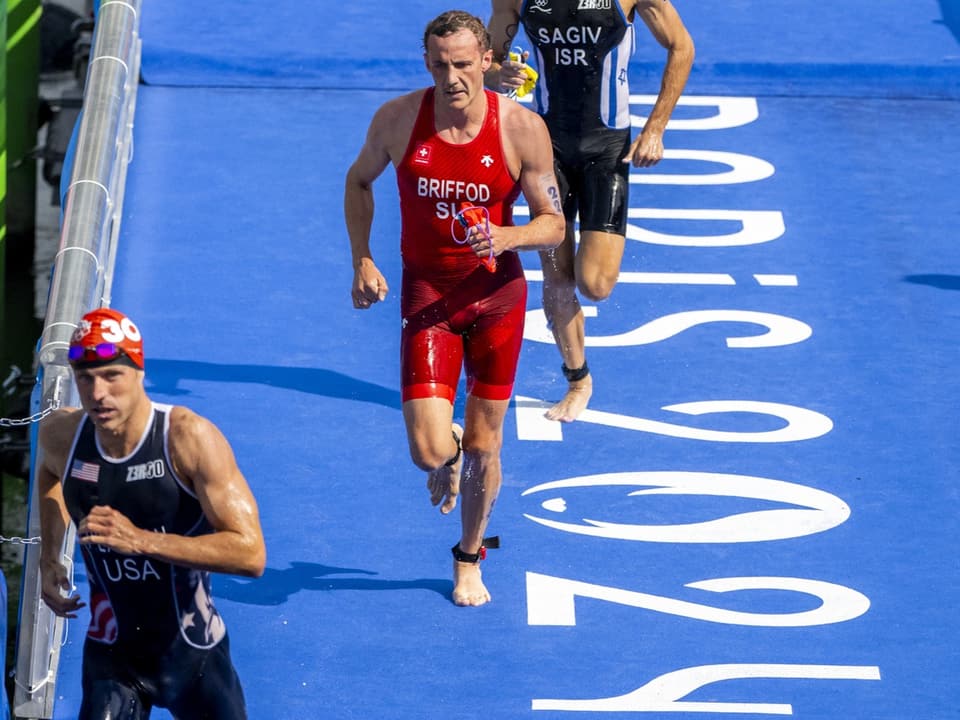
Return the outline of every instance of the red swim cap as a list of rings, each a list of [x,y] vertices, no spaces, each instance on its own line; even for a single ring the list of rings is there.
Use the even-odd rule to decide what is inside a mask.
[[[142,341],[140,331],[129,318],[119,311],[109,308],[99,308],[84,315],[71,338],[68,356],[72,365],[77,366],[103,365],[128,359],[139,369],[144,369],[144,359]]]

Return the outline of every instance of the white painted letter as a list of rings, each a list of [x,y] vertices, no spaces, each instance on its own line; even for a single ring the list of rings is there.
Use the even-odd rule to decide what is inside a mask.
[[[782,213],[778,211],[763,211],[699,209],[629,208],[628,219],[666,219],[670,220],[739,222],[743,225],[738,232],[718,235],[706,235],[668,234],[645,229],[632,222],[628,222],[626,233],[628,239],[644,242],[649,244],[686,247],[730,247],[760,244],[776,240],[784,234],[785,226]]]
[[[737,153],[703,150],[666,149],[663,156],[664,160],[687,160],[723,164],[729,166],[730,170],[725,172],[704,174],[662,173],[649,173],[645,171],[631,171],[629,177],[630,183],[645,184],[686,185],[722,185],[752,182],[765,179],[773,175],[775,171],[774,166],[762,159],[747,155]]]
[[[717,114],[706,118],[686,119],[671,118],[667,126],[667,130],[694,130],[698,131],[736,128],[754,122],[759,116],[757,101],[752,97],[696,96],[680,96],[676,106],[697,106],[701,107],[716,106]],[[657,99],[656,95],[631,94],[630,99],[631,106],[635,104],[653,106]],[[647,116],[631,115],[631,123],[634,127],[643,128],[648,120]]]
[[[604,712],[688,712],[741,714],[745,713],[789,715],[794,711],[790,704],[713,702],[682,702],[682,698],[705,686],[721,681],[753,678],[847,680],[881,680],[878,666],[811,665],[791,664],[717,664],[686,668],[664,674],[626,695],[589,700],[533,699],[532,710]]]
[[[680,312],[658,318],[630,331],[614,335],[600,336],[586,335],[585,340],[586,347],[622,347],[652,344],[671,338],[690,328],[714,322],[730,322],[756,324],[765,327],[767,331],[759,334],[725,339],[729,348],[762,348],[783,346],[802,342],[813,334],[810,326],[798,320],[780,315],[763,312],[732,310],[705,310]],[[526,312],[524,339],[550,344],[555,342],[541,308]],[[595,310],[590,316],[596,316]]]

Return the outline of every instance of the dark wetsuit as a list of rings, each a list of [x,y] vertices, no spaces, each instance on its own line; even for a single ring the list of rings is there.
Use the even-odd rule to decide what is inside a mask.
[[[519,17],[533,46],[540,77],[534,92],[535,109],[543,116],[551,135],[555,157],[555,167],[567,221],[573,222],[579,211],[580,229],[601,231],[624,235],[626,227],[629,164],[622,162],[629,150],[631,139],[627,66],[634,49],[634,28],[625,16],[618,0],[524,0]]]
[[[84,646],[82,720],[137,720],[148,717],[152,706],[166,707],[179,719],[231,720],[246,717],[243,693],[229,654],[229,642],[223,621],[212,602],[209,573],[139,556],[128,556],[104,547],[82,544],[81,549],[88,574],[91,620]],[[80,423],[62,478],[64,499],[71,518],[77,524],[96,505],[107,505],[126,515],[137,527],[188,536],[213,532],[195,495],[182,484],[173,471],[166,446],[171,406],[153,403],[153,416],[136,450],[126,458],[112,458],[100,453],[93,426],[85,415]]]
[[[487,112],[480,133],[467,144],[450,144],[437,135],[434,119],[434,89],[425,90],[407,149],[396,169],[401,211],[401,251],[403,259],[401,361],[402,400],[445,396],[453,404],[462,365],[466,369],[467,391],[480,399],[505,400],[511,398],[523,332],[527,284],[516,252],[505,252],[497,256],[494,273],[483,267],[474,251],[467,244],[458,244],[465,232],[455,220],[461,202],[488,209],[490,222],[499,226],[512,225],[512,205],[519,194],[519,183],[510,175],[500,138],[499,97],[487,90]]]

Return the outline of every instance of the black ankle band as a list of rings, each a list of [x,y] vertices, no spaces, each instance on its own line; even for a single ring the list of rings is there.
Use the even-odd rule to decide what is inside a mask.
[[[444,464],[445,467],[451,467],[457,463],[461,456],[461,446],[460,437],[455,433],[457,432],[452,432],[453,438],[455,441],[457,448],[455,456]]]
[[[570,369],[564,364],[562,364],[562,371],[568,382],[576,382],[585,378],[590,373],[586,360],[580,369]]]
[[[499,548],[500,544],[499,536],[491,536],[483,539],[482,544],[478,553],[473,554],[462,551],[459,542],[450,550],[457,562],[476,564],[481,560],[486,559],[486,550]]]
[[[473,554],[466,553],[460,549],[459,541],[451,550],[454,557],[458,562],[477,564],[485,553],[483,552],[484,548],[481,546],[480,552]]]

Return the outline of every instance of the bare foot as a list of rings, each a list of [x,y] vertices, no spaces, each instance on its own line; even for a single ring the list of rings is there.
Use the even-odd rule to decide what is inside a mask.
[[[491,597],[482,581],[479,563],[467,563],[453,560],[454,586],[452,597],[454,604],[460,606],[479,606],[490,602]]]
[[[573,422],[586,407],[592,394],[592,377],[588,375],[581,380],[569,383],[568,390],[563,399],[545,412],[546,419],[564,422]]]
[[[435,506],[443,501],[439,511],[443,514],[449,514],[456,506],[459,493],[460,475],[463,460],[462,452],[454,466],[443,466],[429,473],[427,479],[427,486],[430,492],[431,504]],[[451,428],[458,438],[463,438],[463,428],[458,424],[454,423]]]

